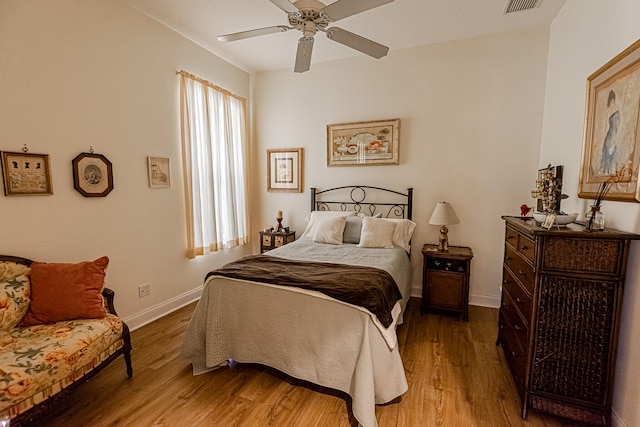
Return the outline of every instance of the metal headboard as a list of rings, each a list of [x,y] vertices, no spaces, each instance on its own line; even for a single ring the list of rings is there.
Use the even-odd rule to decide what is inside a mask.
[[[337,187],[320,191],[316,188],[311,188],[311,210],[328,211],[332,210],[351,211],[351,210],[369,215],[373,215],[380,213],[383,218],[399,218],[412,219],[412,206],[413,188],[408,188],[406,193],[378,187],[355,185],[357,186],[347,186]]]

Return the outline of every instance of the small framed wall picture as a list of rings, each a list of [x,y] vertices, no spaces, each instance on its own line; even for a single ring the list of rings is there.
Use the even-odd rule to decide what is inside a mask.
[[[106,197],[113,189],[113,177],[112,164],[104,155],[91,153],[81,153],[72,160],[74,188],[85,197]]]
[[[270,192],[302,192],[302,176],[303,148],[288,148],[286,149],[267,149],[267,190]]]
[[[160,157],[148,156],[147,160],[148,166],[148,175],[149,187],[154,188],[166,188],[170,187],[170,158]]]
[[[35,154],[23,152],[2,152],[2,168],[4,180],[4,192],[6,196],[27,195],[49,195],[53,194],[49,161],[49,155],[41,154]]]

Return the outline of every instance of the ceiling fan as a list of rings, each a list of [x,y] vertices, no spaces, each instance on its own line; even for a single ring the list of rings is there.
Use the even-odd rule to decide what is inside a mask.
[[[351,48],[378,59],[386,55],[389,48],[366,38],[337,27],[327,28],[330,23],[374,8],[395,1],[393,0],[338,0],[326,6],[318,0],[298,0],[292,3],[288,0],[269,0],[275,5],[288,14],[289,26],[281,25],[261,28],[230,34],[218,36],[219,41],[227,42],[296,29],[301,31],[303,35],[298,42],[294,71],[301,73],[309,70],[314,40],[314,36],[318,30],[326,33],[328,38]]]

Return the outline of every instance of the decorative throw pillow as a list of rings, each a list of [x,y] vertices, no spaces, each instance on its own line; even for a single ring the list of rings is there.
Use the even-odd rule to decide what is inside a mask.
[[[8,261],[0,261],[0,331],[9,331],[15,327],[23,317],[29,308],[30,296],[30,284],[29,278],[30,268],[25,265]]]
[[[363,221],[362,230],[358,247],[371,248],[393,248],[393,235],[396,225],[394,222],[383,219],[368,217],[363,217],[362,220]]]
[[[348,212],[342,211],[313,211],[304,218],[308,223],[306,228],[300,238],[313,238],[317,226],[319,221],[324,218],[330,217],[345,216],[354,216],[357,214],[353,211]]]
[[[367,215],[364,213],[358,213],[358,216],[362,217],[369,216],[373,217],[374,218],[381,218],[383,213],[379,212],[372,215]]]
[[[317,243],[324,243],[338,245],[342,245],[343,241],[342,240],[347,217],[343,216],[338,216],[334,217],[329,217],[321,219],[318,223],[312,240]]]
[[[64,320],[98,318],[106,316],[102,294],[106,269],[109,261],[108,257],[104,256],[94,261],[86,261],[75,264],[65,263],[50,263],[34,262],[31,266],[31,303],[28,311],[24,317],[22,323],[27,326],[50,323]]]
[[[406,252],[410,252],[410,243],[412,235],[416,225],[416,223],[410,220],[406,219],[388,219],[386,220],[396,224],[393,236],[393,242],[394,246],[402,247]]]
[[[343,242],[346,243],[358,244],[360,242],[360,238],[362,227],[362,218],[358,216],[352,217],[346,217],[346,222],[344,231],[343,236]]]

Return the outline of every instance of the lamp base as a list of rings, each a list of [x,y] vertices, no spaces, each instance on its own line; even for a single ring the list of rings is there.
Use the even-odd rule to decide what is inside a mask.
[[[442,252],[448,252],[449,247],[448,242],[448,230],[446,226],[447,225],[443,225],[440,230],[439,242],[438,246],[438,250]]]

